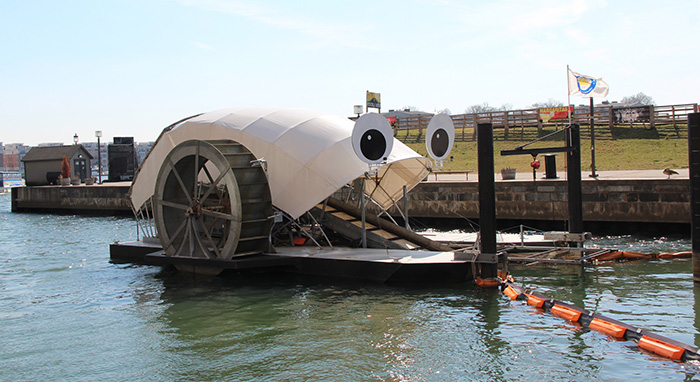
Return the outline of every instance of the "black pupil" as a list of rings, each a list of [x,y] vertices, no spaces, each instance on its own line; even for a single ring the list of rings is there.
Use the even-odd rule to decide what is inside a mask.
[[[449,144],[449,140],[447,132],[441,128],[436,130],[433,134],[431,141],[431,147],[433,154],[437,157],[441,157],[445,155],[448,149]]]
[[[375,129],[370,129],[363,134],[360,141],[360,146],[362,154],[368,159],[373,161],[381,158],[384,153],[386,149],[386,140],[381,132]]]

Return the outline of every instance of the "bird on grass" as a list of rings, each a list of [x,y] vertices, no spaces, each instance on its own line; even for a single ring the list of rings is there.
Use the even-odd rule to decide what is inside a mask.
[[[678,175],[679,173],[669,168],[667,168],[663,170],[663,174],[667,175],[669,177],[666,179],[670,179],[671,175]]]

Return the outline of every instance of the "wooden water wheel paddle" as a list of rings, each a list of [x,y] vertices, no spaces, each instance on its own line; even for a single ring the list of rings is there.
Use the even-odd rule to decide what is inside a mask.
[[[268,250],[273,211],[266,173],[254,156],[245,146],[233,141],[211,141],[189,140],[178,145],[169,152],[161,166],[156,182],[154,198],[154,220],[162,246],[167,256],[208,259],[228,260],[234,257],[263,253]]]

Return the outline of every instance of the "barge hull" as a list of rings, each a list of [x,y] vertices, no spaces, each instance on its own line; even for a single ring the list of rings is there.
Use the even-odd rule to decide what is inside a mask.
[[[468,255],[463,259],[456,260],[454,252],[448,252],[347,248],[327,248],[303,247],[279,248],[278,253],[247,256],[225,260],[205,259],[165,256],[159,245],[139,242],[114,243],[110,245],[110,257],[112,262],[161,266],[198,267],[217,268],[223,271],[279,271],[310,276],[384,282],[464,282],[472,279],[473,257]]]

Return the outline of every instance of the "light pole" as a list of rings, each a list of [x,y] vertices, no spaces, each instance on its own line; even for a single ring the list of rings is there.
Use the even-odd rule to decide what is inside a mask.
[[[98,184],[102,184],[101,169],[101,148],[100,139],[102,136],[102,132],[101,130],[97,130],[96,132],[95,130],[95,136],[97,137],[98,151]]]
[[[75,135],[73,137],[73,141],[76,146],[78,143],[78,136],[76,132]]]

